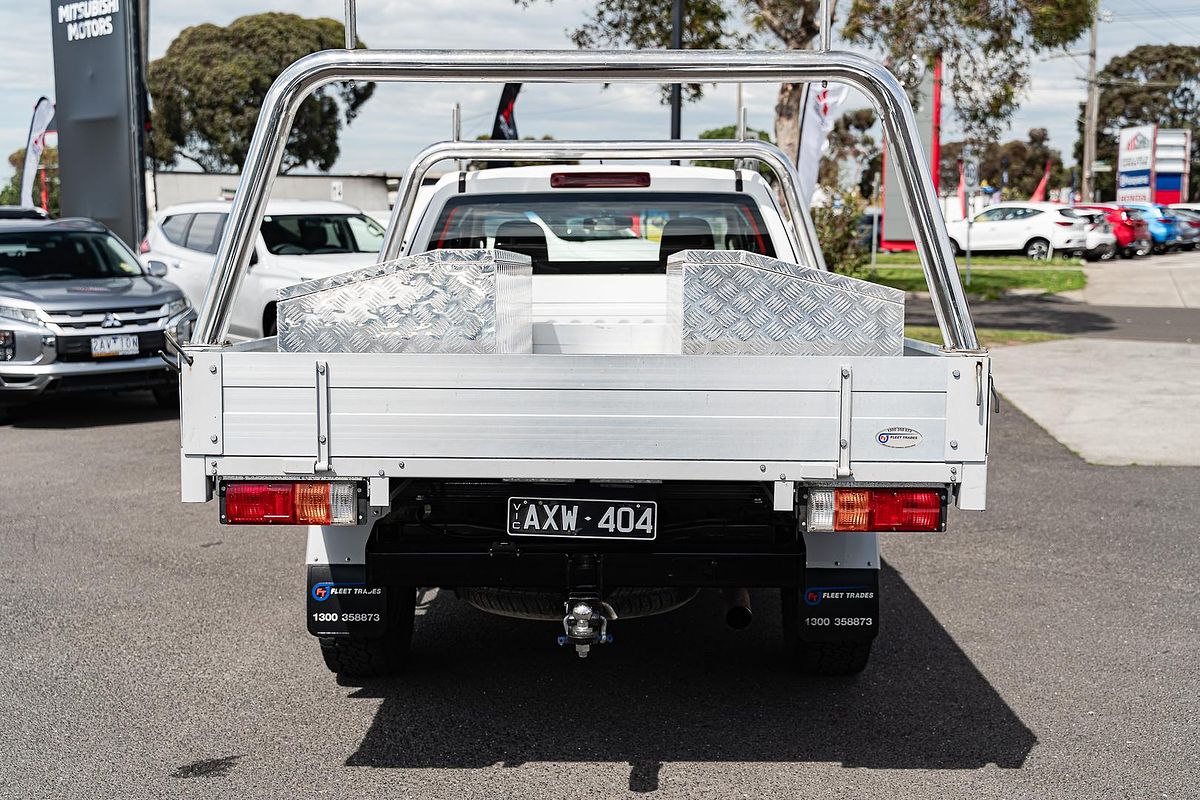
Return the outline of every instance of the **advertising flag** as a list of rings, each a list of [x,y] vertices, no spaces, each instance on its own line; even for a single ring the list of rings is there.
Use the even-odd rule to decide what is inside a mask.
[[[1051,171],[1051,160],[1047,159],[1044,170],[1044,174],[1032,195],[1030,198],[1030,202],[1045,201],[1046,197],[1046,191]]]
[[[33,195],[36,175],[45,144],[45,135],[54,117],[54,105],[45,97],[41,97],[35,104],[26,148],[20,194],[20,204],[26,207],[36,207]]]
[[[822,154],[828,150],[828,136],[835,123],[837,110],[844,102],[850,89],[842,83],[821,87],[814,84],[809,87],[803,115],[801,121],[800,140],[797,164],[800,200],[806,205],[810,204],[815,190]]]
[[[514,113],[514,106],[521,87],[520,83],[509,83],[504,85],[500,98],[491,135],[491,140],[515,140],[519,138]]]

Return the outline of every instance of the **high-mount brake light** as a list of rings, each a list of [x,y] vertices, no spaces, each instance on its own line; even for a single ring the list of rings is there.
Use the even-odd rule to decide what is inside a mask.
[[[551,173],[550,180],[551,188],[645,188],[651,185],[650,173],[646,172],[587,172],[583,173]]]
[[[942,530],[942,493],[933,489],[906,490],[888,489],[839,489],[830,488],[809,490],[807,530],[817,532],[929,532]]]
[[[348,481],[329,482],[319,481],[299,482],[230,482],[223,487],[222,523],[229,524],[351,525],[357,523],[357,504],[355,483]]]

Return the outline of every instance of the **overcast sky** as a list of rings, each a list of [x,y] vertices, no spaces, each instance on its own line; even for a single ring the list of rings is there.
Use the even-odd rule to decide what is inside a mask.
[[[359,0],[359,32],[371,47],[572,49],[567,33],[581,20],[590,3],[579,0],[538,1],[525,10],[508,0]],[[449,137],[451,105],[462,103],[465,139],[489,132],[500,88],[493,85],[434,84],[408,87],[382,84],[353,125],[343,131],[337,172],[380,171],[401,172],[413,154],[428,143]],[[516,110],[521,135],[550,134],[557,138],[655,138],[669,133],[669,115],[652,86],[599,87],[531,84],[523,89]],[[33,104],[41,94],[54,98],[49,3],[4,1],[0,10],[0,154],[24,147]],[[1101,4],[1116,15],[1114,21],[1100,26],[1100,65],[1142,43],[1200,45],[1200,3],[1195,0],[1114,0]],[[1011,136],[1022,138],[1030,127],[1048,127],[1052,145],[1071,161],[1077,106],[1083,99],[1086,56],[1039,61],[1034,65],[1032,86],[1012,124]],[[224,24],[240,15],[271,10],[289,11],[306,16],[342,16],[341,0],[151,0],[150,58],[159,57],[182,28],[204,22]],[[709,91],[703,101],[684,106],[683,137],[735,121],[735,87],[725,86]],[[749,83],[744,90],[751,126],[771,131],[776,86]],[[952,115],[944,139],[955,138]],[[1071,50],[1086,50],[1086,35]]]

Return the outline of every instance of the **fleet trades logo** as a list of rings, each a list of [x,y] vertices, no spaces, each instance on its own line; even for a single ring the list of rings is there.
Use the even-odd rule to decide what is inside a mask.
[[[332,594],[331,590],[334,584],[330,582],[322,582],[314,585],[311,590],[311,595],[313,599],[319,602],[323,602],[329,598]]]
[[[914,429],[903,427],[888,427],[877,434],[877,443],[890,448],[907,448],[917,446],[922,440],[922,435]]]
[[[824,600],[869,600],[875,597],[874,591],[865,586],[850,586],[846,587],[816,587],[807,589],[805,593],[805,603],[810,606],[817,606]]]

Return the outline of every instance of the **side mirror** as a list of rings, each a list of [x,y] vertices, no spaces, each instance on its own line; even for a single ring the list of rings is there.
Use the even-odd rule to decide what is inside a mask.
[[[168,273],[168,267],[164,262],[156,260],[151,260],[147,262],[146,267],[147,273],[153,277],[162,278],[166,277]]]

